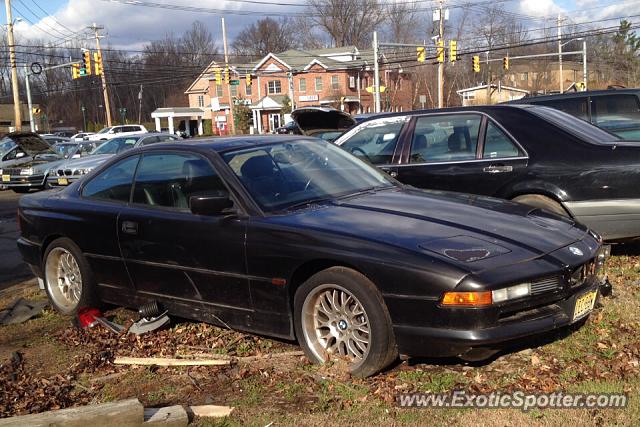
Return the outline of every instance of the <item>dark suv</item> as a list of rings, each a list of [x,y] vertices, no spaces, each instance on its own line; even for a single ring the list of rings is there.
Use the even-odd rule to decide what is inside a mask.
[[[601,128],[613,133],[626,140],[640,140],[640,89],[612,89],[604,90],[580,92],[541,96],[527,97],[509,103],[542,105],[558,109],[581,119],[588,121]]]

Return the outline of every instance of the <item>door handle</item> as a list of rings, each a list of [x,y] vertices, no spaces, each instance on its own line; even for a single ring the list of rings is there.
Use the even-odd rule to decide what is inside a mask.
[[[514,171],[512,166],[498,165],[491,165],[483,168],[483,172],[488,173],[501,173],[510,172]]]
[[[138,231],[138,223],[131,221],[123,221],[121,225],[121,228],[122,232],[126,234],[137,235]]]

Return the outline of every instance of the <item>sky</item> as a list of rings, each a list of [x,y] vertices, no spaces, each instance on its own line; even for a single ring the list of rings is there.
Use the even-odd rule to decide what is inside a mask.
[[[136,0],[12,0],[14,18],[23,18],[15,27],[18,37],[42,39],[58,43],[94,22],[105,27],[106,40],[102,44],[109,44],[113,47],[125,49],[136,49],[153,39],[160,39],[167,33],[180,34],[188,28],[195,19],[209,25],[218,46],[222,46],[220,17],[225,16],[227,31],[230,41],[246,25],[265,16],[260,10],[288,14],[302,13],[305,8],[296,6],[304,4],[305,0],[211,0],[201,0],[196,3],[190,0],[155,0],[156,3],[223,10],[229,11],[225,14],[163,9],[129,5]],[[640,21],[640,0],[505,0],[496,4],[504,4],[505,10],[523,17],[527,25],[540,26],[541,21],[532,20],[531,17],[555,16],[560,12],[572,22],[577,23],[624,16],[635,22]],[[433,0],[418,1],[419,7],[432,7]],[[445,4],[465,3],[473,0],[445,0]],[[0,21],[6,23],[5,9],[1,7]],[[605,25],[615,25],[617,21],[609,21]],[[486,0],[475,0],[485,5]],[[380,0],[387,3],[395,0]],[[290,4],[284,6],[273,3]],[[265,1],[265,5],[256,4]],[[432,24],[426,22],[425,27]]]

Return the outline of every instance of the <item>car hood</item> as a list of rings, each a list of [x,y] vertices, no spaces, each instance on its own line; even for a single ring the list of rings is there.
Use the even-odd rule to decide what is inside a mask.
[[[45,140],[40,137],[36,135],[20,135],[15,137],[12,137],[13,141],[29,156],[33,156],[44,153],[56,155],[49,144]]]
[[[79,169],[91,169],[96,167],[105,161],[113,156],[113,154],[101,154],[97,155],[91,155],[75,159],[70,159],[62,164],[64,168]]]
[[[314,209],[305,209],[287,217],[286,222],[294,221],[300,226],[313,227],[395,246],[407,250],[420,252],[443,259],[473,273],[514,264],[548,254],[584,238],[588,230],[568,219],[531,207],[503,200],[465,194],[405,189],[380,191],[340,201]]]
[[[343,131],[350,128],[356,124],[355,120],[348,114],[344,112],[330,108],[316,107],[307,107],[294,110],[291,114],[292,118],[305,135],[312,135],[314,132],[322,130],[332,130]]]

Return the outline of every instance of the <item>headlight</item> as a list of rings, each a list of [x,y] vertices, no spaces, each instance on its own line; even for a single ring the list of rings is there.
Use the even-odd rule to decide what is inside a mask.
[[[492,299],[494,303],[496,303],[519,298],[530,295],[531,293],[531,288],[530,283],[524,283],[492,291]]]
[[[85,168],[81,169],[77,169],[74,171],[74,175],[83,175],[89,173],[91,169]]]
[[[25,168],[20,171],[20,175],[33,175],[33,168]]]

